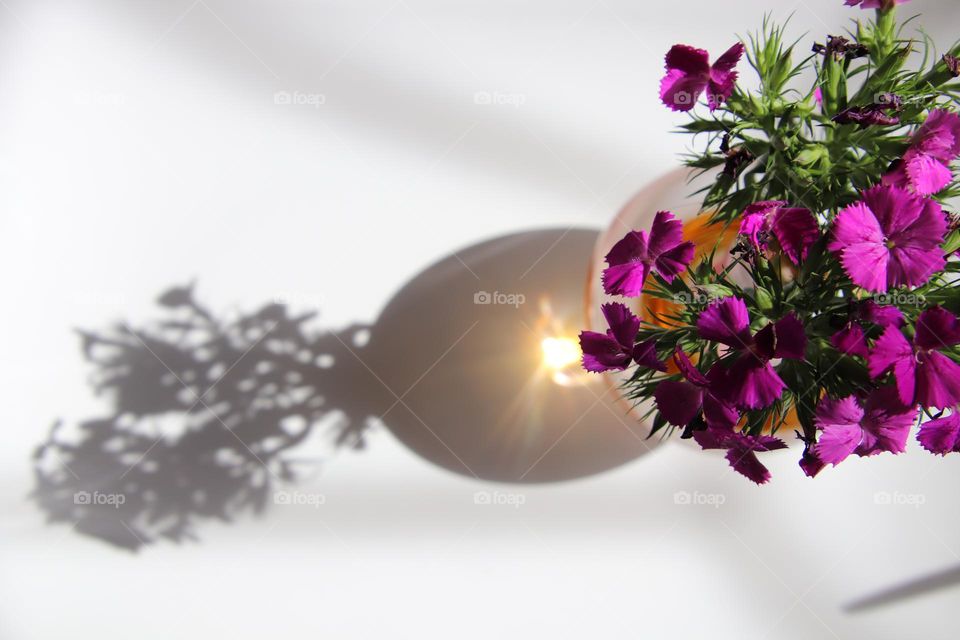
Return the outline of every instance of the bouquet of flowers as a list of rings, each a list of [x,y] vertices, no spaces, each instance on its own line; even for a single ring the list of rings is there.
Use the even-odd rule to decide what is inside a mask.
[[[612,301],[601,308],[610,328],[604,333],[584,331],[580,337],[584,368],[592,372],[625,371],[624,396],[638,404],[648,400],[652,432],[694,439],[703,449],[722,449],[733,469],[759,485],[771,478],[757,454],[787,447],[782,433],[792,431],[804,447],[798,466],[809,477],[850,457],[903,452],[916,425],[918,445],[937,455],[960,451],[960,291],[953,286],[959,271],[960,224],[946,206],[960,191],[950,168],[960,154],[960,60],[960,45],[939,56],[927,36],[907,41],[895,13],[908,0],[846,0],[847,5],[876,10],[870,19],[856,20],[847,35],[828,36],[795,64],[798,42],[787,43],[783,28],[765,21],[761,32],[732,47],[711,63],[707,51],[682,44],[669,49],[659,95],[666,106],[691,118],[681,129],[703,145],[685,160],[694,173],[711,179],[702,191],[702,213],[721,239],[707,251],[684,239],[684,223],[669,212],[658,211],[649,230],[632,231],[610,249],[602,279],[606,294],[639,299],[635,306]],[[744,56],[760,80],[752,91],[738,85],[738,68]],[[796,85],[813,78],[813,85],[800,91]]]

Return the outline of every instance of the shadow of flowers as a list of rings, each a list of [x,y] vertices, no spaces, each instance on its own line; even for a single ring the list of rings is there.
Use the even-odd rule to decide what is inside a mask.
[[[369,387],[365,372],[349,365],[369,334],[366,327],[352,326],[339,333],[319,333],[308,329],[316,314],[294,315],[286,305],[271,304],[229,320],[216,317],[196,300],[192,286],[171,288],[158,299],[163,317],[140,330],[121,323],[102,333],[81,331],[84,358],[93,366],[92,384],[98,393],[109,396],[111,414],[70,425],[59,421],[33,455],[36,486],[32,496],[51,522],[72,523],[77,531],[125,549],[136,550],[161,538],[176,541],[195,538],[199,520],[231,521],[241,514],[263,512],[278,484],[293,481],[318,464],[318,459],[298,459],[290,453],[320,427],[334,448],[362,449],[370,418],[357,391]]]

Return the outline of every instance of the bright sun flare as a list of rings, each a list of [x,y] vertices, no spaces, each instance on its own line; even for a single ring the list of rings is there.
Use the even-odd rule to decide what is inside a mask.
[[[581,353],[578,342],[574,339],[562,337],[547,337],[542,340],[541,344],[543,356],[543,362],[546,367],[556,372],[562,371],[579,360]]]

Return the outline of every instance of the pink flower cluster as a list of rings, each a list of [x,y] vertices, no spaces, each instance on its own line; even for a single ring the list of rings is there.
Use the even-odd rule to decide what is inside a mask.
[[[734,470],[760,485],[771,476],[756,454],[787,447],[781,439],[741,428],[748,412],[765,409],[781,399],[788,387],[780,373],[787,361],[804,361],[810,332],[806,326],[817,314],[780,313],[756,330],[744,299],[729,295],[700,310],[693,330],[703,346],[696,357],[676,344],[667,346],[675,371],[671,375],[653,340],[636,343],[642,321],[620,302],[603,305],[609,329],[603,334],[585,330],[580,336],[584,367],[591,372],[621,371],[634,364],[651,373],[663,374],[652,393],[660,417],[682,429],[705,449],[723,449]],[[775,252],[801,268],[817,243],[833,254],[849,280],[845,288],[879,294],[898,288],[922,286],[947,266],[943,246],[949,225],[941,206],[931,197],[954,181],[950,165],[960,154],[960,116],[944,110],[933,110],[911,138],[908,150],[879,184],[863,191],[858,201],[842,209],[833,219],[781,201],[755,202],[742,212],[739,233],[742,245],[757,255]],[[912,336],[901,310],[866,299],[851,302],[848,320],[829,340],[841,354],[862,361],[873,383],[867,391],[839,398],[823,396],[814,410],[817,438],[807,439],[800,467],[810,476],[853,455],[864,456],[902,452],[922,410],[940,414],[921,425],[918,440],[925,449],[938,454],[960,451],[960,365],[942,352],[960,343],[960,319],[939,306],[928,307],[916,317]],[[658,211],[649,231],[631,231],[609,251],[602,279],[606,294],[632,297],[641,296],[651,273],[668,285],[686,270],[694,258],[694,244],[684,241],[682,224],[672,213]],[[673,110],[689,111],[706,91],[709,108],[715,110],[733,94],[737,73],[734,68],[745,50],[737,43],[711,65],[706,51],[676,44],[666,56],[667,72],[659,88],[662,101]],[[893,5],[879,0],[846,1],[848,5],[884,9]],[[695,363],[706,352],[719,354],[704,371]]]

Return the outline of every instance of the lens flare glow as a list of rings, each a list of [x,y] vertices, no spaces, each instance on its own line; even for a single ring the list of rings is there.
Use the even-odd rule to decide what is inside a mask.
[[[578,362],[581,354],[579,345],[577,341],[566,337],[547,337],[542,340],[541,345],[543,357],[543,362],[545,366],[555,372],[560,372]]]

